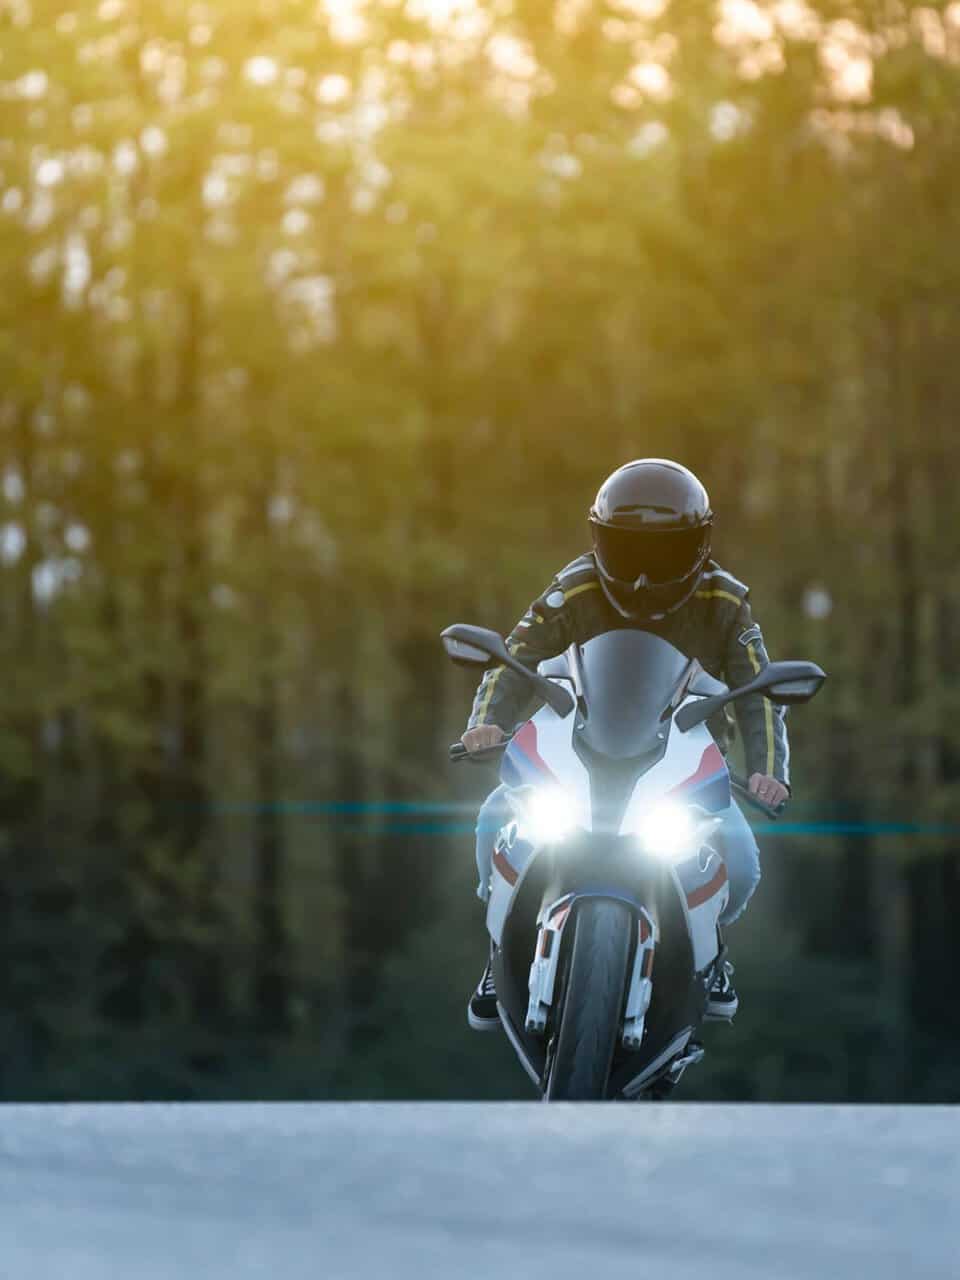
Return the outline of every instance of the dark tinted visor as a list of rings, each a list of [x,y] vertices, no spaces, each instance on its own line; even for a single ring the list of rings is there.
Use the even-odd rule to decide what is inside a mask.
[[[669,583],[683,578],[691,573],[701,560],[708,544],[709,527],[677,531],[631,530],[594,525],[595,548],[598,556],[609,577],[631,584],[644,574],[650,583]]]

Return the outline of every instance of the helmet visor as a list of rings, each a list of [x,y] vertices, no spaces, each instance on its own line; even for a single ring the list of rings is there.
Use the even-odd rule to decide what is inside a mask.
[[[596,554],[606,574],[617,581],[633,584],[643,576],[652,584],[666,584],[682,580],[692,573],[705,559],[709,546],[710,530],[708,526],[693,529],[675,530],[626,529],[594,524],[593,529]]]

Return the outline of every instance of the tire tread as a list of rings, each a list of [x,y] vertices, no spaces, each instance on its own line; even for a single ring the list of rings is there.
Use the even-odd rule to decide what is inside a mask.
[[[569,962],[557,1047],[548,1082],[548,1097],[552,1100],[602,1100],[605,1096],[611,1063],[618,1041],[632,932],[633,915],[626,905],[612,900],[592,899],[579,904],[573,922],[575,930]]]

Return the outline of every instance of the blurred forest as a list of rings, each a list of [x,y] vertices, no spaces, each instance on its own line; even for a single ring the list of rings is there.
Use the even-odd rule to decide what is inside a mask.
[[[530,1097],[506,1044],[467,1032],[463,1006],[486,953],[469,832],[491,774],[446,764],[473,695],[470,676],[444,664],[437,633],[454,620],[508,629],[553,573],[587,546],[586,509],[605,473],[636,455],[675,456],[703,476],[718,512],[717,557],[748,583],[773,656],[815,658],[832,676],[819,700],[791,716],[795,801],[781,829],[760,828],[766,880],[731,941],[743,1009],[733,1030],[710,1029],[707,1060],[682,1086],[686,1098],[960,1101],[960,874],[956,857],[960,814],[960,572],[954,494],[960,451],[960,6],[892,0],[311,0],[0,0],[0,1064],[2,1098]]]

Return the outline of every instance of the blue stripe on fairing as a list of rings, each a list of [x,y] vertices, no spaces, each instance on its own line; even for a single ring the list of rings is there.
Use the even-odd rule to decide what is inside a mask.
[[[511,787],[521,785],[521,778],[520,771],[514,759],[513,760],[507,752],[501,760],[500,775],[501,782]]]
[[[695,803],[709,812],[718,812],[729,807],[731,800],[729,777],[726,766],[711,777],[693,787],[684,789],[681,793],[684,799]]]
[[[506,750],[501,763],[500,776],[502,781],[509,786],[519,786],[543,780],[543,772],[526,754],[516,743],[511,743]]]

